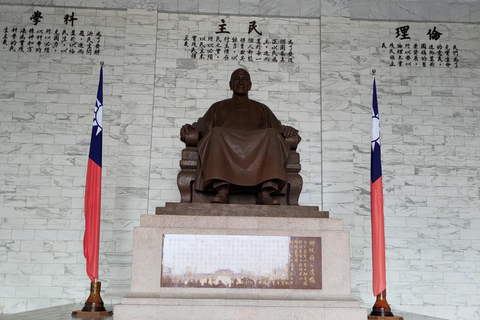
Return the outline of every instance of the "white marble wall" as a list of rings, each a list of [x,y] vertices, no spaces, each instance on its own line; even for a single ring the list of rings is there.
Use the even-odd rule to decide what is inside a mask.
[[[103,283],[105,303],[116,302],[129,291],[132,231],[142,213],[153,213],[156,206],[179,199],[176,182],[181,144],[178,138],[179,127],[198,118],[212,102],[229,96],[227,75],[239,66],[238,62],[191,60],[183,48],[183,38],[188,32],[208,33],[225,17],[233,31],[255,18],[265,33],[295,38],[295,65],[258,62],[239,64],[251,70],[253,82],[252,97],[269,105],[283,122],[300,129],[303,140],[300,145],[304,190],[300,199],[302,205],[318,205],[336,218],[342,218],[351,235],[353,292],[368,306],[372,306],[369,203],[370,117],[372,81],[369,70],[376,68],[383,148],[388,284],[389,302],[394,308],[452,319],[477,319],[479,314],[480,272],[479,163],[479,36],[478,24],[441,23],[436,26],[444,32],[442,40],[457,43],[460,53],[460,68],[389,67],[388,58],[379,48],[382,42],[396,42],[395,28],[409,23],[414,41],[418,41],[432,25],[428,23],[357,20],[346,17],[292,18],[241,15],[236,11],[218,15],[220,8],[199,1],[196,14],[177,13],[178,7],[159,11],[142,9],[114,10],[69,8],[63,5],[43,7],[0,5],[0,27],[27,25],[33,10],[41,10],[46,17],[44,24],[54,26],[53,18],[75,11],[79,26],[90,27],[105,34],[101,56],[58,54],[13,53],[0,47],[0,271],[0,312],[10,313],[85,300],[88,284],[82,251],[83,225],[83,193],[91,122],[101,60],[105,61],[104,78],[105,125],[100,279]],[[332,3],[331,10],[340,13],[346,5]],[[207,7],[213,10],[212,15],[201,14]],[[97,2],[105,6],[119,3]]]
[[[409,21],[429,21],[477,23],[480,22],[480,4],[478,1],[460,0],[442,0],[436,1],[414,0],[349,0],[350,17],[356,19],[379,20],[387,20],[396,21],[400,20]],[[324,6],[322,4],[322,15],[331,15],[323,10]]]
[[[479,319],[480,268],[479,195],[480,178],[479,163],[480,139],[478,106],[480,101],[479,57],[479,24],[442,24],[437,27],[443,34],[438,42],[425,40],[426,32],[433,27],[431,23],[351,21],[352,57],[352,103],[355,197],[354,203],[355,221],[352,237],[353,279],[357,291],[364,301],[370,300],[371,274],[370,224],[369,209],[370,114],[372,99],[372,68],[377,70],[376,79],[382,138],[383,174],[384,187],[387,267],[387,290],[390,304],[402,309],[449,319]],[[410,25],[410,43],[456,44],[459,48],[459,67],[389,67],[389,54],[379,50],[383,42],[398,43],[396,27]]]
[[[218,14],[253,15],[277,17],[296,17],[317,18],[321,16],[326,17],[350,17],[354,19],[398,21],[398,20],[415,21],[467,22],[476,23],[480,22],[480,3],[475,0],[439,0],[435,1],[425,0],[299,0],[295,1],[279,0],[192,0],[188,1],[182,0],[52,0],[0,0],[0,4],[27,5],[67,7],[118,9],[136,8],[141,9],[151,9],[173,13]]]
[[[82,243],[84,226],[83,211],[83,197],[90,130],[101,60],[107,61],[104,79],[104,93],[108,100],[104,108],[105,122],[109,128],[104,137],[104,185],[114,185],[116,172],[114,165],[117,160],[118,146],[114,125],[120,115],[117,110],[120,104],[123,74],[123,49],[125,25],[125,11],[114,11],[74,9],[78,18],[76,22],[77,30],[86,28],[103,33],[102,56],[62,54],[14,53],[2,48],[1,54],[0,107],[1,112],[0,201],[2,209],[0,215],[0,234],[1,242],[0,259],[1,311],[8,313],[41,308],[52,305],[58,305],[84,299],[89,280],[85,275],[85,264],[82,252]],[[54,22],[66,13],[70,13],[73,9],[19,6],[1,6],[2,18],[1,22],[2,30],[6,27],[32,25],[29,19],[34,9],[42,10],[44,17],[42,29],[64,27]],[[112,216],[115,194],[105,187],[103,194],[102,253],[115,250],[116,241],[112,241]]]
[[[193,0],[189,1],[181,0],[0,0],[0,4],[13,5],[27,5],[88,8],[129,9],[149,9],[158,10],[162,12],[177,13],[210,14],[227,14],[244,15],[267,16],[300,17],[310,18],[315,17],[320,17],[321,5],[321,1],[317,0],[300,0],[296,1],[276,0],[228,0],[224,1],[214,0]],[[327,12],[332,12],[333,15],[348,14],[348,1],[327,0],[329,1],[323,1]]]

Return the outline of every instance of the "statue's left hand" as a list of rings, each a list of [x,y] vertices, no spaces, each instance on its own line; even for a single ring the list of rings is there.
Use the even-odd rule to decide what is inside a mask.
[[[290,126],[284,126],[283,129],[283,136],[286,138],[298,135],[298,130]]]
[[[189,131],[195,130],[195,127],[193,125],[189,124],[184,124],[180,130],[180,134],[181,140],[184,140],[186,136],[191,132]]]

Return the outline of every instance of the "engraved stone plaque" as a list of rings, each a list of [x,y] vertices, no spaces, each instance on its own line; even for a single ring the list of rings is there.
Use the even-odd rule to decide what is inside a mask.
[[[321,289],[321,237],[258,236],[218,235],[164,234],[162,264],[161,287],[255,288],[270,289]]]

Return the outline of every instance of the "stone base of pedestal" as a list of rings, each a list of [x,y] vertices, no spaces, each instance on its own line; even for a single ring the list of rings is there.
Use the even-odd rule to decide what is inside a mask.
[[[242,319],[257,320],[291,320],[296,319],[327,320],[367,320],[367,311],[351,296],[350,277],[349,235],[343,228],[341,219],[328,219],[328,213],[318,211],[318,207],[239,205],[168,203],[165,208],[157,208],[156,215],[141,215],[140,227],[135,227],[132,263],[132,276],[130,293],[114,308],[115,320],[165,319],[174,320],[238,320]],[[314,237],[321,240],[321,289],[210,288],[178,287],[162,287],[162,251],[166,234],[206,235]]]
[[[363,320],[367,319],[367,310],[360,307],[358,302],[348,297],[331,297],[333,300],[266,300],[259,298],[259,300],[241,299],[203,299],[199,298],[193,299],[185,298],[169,299],[150,296],[129,295],[123,299],[121,305],[115,306],[115,320],[147,319],[152,320],[170,319],[181,320],[283,320]]]

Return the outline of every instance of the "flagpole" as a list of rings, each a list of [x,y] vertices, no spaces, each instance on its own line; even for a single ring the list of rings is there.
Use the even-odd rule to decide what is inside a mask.
[[[114,312],[105,310],[103,301],[100,294],[101,288],[101,283],[98,279],[100,234],[101,190],[102,162],[103,120],[103,70],[104,62],[100,61],[100,73],[93,122],[87,171],[85,191],[85,222],[84,247],[84,255],[86,259],[86,271],[91,281],[90,286],[90,294],[82,310],[72,312],[72,317],[87,316],[97,318],[111,315]]]
[[[403,318],[394,316],[388,303],[386,297],[386,277],[385,254],[385,239],[384,224],[383,201],[383,185],[382,180],[380,131],[378,105],[375,78],[376,70],[372,69],[373,81],[372,116],[371,162],[371,209],[372,231],[372,258],[373,280],[373,290],[376,297],[376,301],[369,316],[369,320],[383,319],[394,320],[403,320]]]

